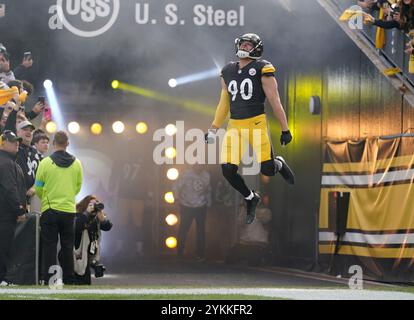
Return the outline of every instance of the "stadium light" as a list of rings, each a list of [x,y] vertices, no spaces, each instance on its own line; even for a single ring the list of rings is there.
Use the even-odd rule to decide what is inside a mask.
[[[75,134],[79,133],[80,129],[80,126],[78,122],[73,121],[68,124],[68,130],[71,134]]]
[[[140,134],[145,134],[148,130],[148,125],[144,122],[139,122],[136,126],[136,131]]]
[[[172,80],[171,78],[168,82],[168,84],[171,88],[175,88],[177,85],[177,80],[172,78]]]
[[[44,88],[47,89],[52,89],[53,87],[53,82],[50,80],[48,79],[44,81],[43,84]]]
[[[179,176],[179,171],[175,168],[170,168],[167,172],[167,178],[172,181],[177,180]]]
[[[166,246],[171,249],[173,249],[177,247],[177,239],[174,237],[168,237],[165,242]]]
[[[214,78],[219,76],[221,71],[219,67],[215,67],[215,68],[188,75],[174,79],[170,79],[169,82],[169,86],[173,88],[182,85],[189,83],[193,83],[193,82],[205,80],[210,78]]]
[[[173,192],[167,192],[164,196],[164,200],[169,204],[174,204],[175,200],[174,197]]]
[[[177,129],[176,125],[173,124],[169,124],[165,127],[165,131],[168,136],[173,136],[177,133]]]
[[[92,134],[97,135],[101,134],[102,132],[102,125],[98,123],[93,123],[95,124],[92,124],[90,129],[92,133]]]
[[[51,80],[47,79],[48,80],[45,80],[43,84],[46,90],[47,100],[47,101],[51,109],[52,116],[57,128],[55,129],[57,130],[61,130],[65,128],[65,122],[63,117],[58,99],[56,95],[55,90],[53,84]]]
[[[112,81],[111,85],[114,90],[115,88],[115,90],[119,88],[120,82],[117,80],[113,80],[115,81]]]
[[[121,82],[118,83],[118,89],[151,99],[158,101],[165,102],[166,104],[170,104],[178,106],[184,109],[191,110],[191,111],[210,116],[214,116],[215,112],[214,106],[200,103],[197,101],[187,99],[179,98],[172,96],[164,94],[161,92],[140,87]]]
[[[125,129],[125,126],[123,122],[121,121],[117,121],[113,123],[112,128],[114,132],[114,133],[119,134],[123,133]]]
[[[165,150],[165,154],[167,158],[172,159],[174,159],[176,156],[176,149],[174,147],[170,147]]]
[[[51,121],[49,121],[46,125],[46,131],[51,134],[56,132],[57,130],[57,126],[55,122]]]
[[[174,214],[172,213],[168,215],[165,219],[166,223],[170,226],[173,226],[177,224],[178,222],[178,217]]]

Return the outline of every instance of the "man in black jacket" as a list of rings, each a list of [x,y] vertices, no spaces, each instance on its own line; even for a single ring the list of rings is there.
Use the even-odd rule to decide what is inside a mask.
[[[5,131],[0,137],[0,286],[8,286],[9,284],[5,279],[9,257],[17,221],[18,222],[25,220],[26,206],[26,188],[24,176],[21,168],[16,162],[16,156],[21,139],[16,136],[12,131]]]
[[[38,151],[31,145],[35,128],[33,124],[26,120],[17,125],[17,136],[22,139],[19,148],[17,155],[17,162],[22,169],[25,178],[28,204],[30,204],[30,200],[35,194],[34,184],[35,182],[35,175],[39,164],[42,157]]]

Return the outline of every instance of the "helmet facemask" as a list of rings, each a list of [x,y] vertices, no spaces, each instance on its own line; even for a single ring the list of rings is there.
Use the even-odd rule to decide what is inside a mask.
[[[236,56],[242,59],[244,58],[248,58],[256,60],[261,58],[262,57],[263,49],[263,44],[259,37],[257,35],[253,34],[246,34],[241,37],[235,40],[235,44]],[[240,48],[241,44],[246,41],[250,42],[253,46],[252,50],[248,51],[242,50]]]

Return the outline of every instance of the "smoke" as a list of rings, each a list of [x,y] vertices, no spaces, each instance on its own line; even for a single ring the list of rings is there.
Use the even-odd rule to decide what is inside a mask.
[[[66,30],[49,30],[50,16],[49,9],[57,0],[34,1],[30,0],[6,1],[7,9],[7,17],[0,19],[0,43],[4,40],[14,56],[14,64],[20,63],[19,58],[25,50],[31,50],[34,54],[37,71],[41,82],[47,77],[53,80],[66,117],[71,120],[78,119],[84,122],[101,121],[106,131],[105,135],[97,140],[76,141],[76,145],[102,151],[105,165],[109,167],[106,157],[113,159],[123,156],[122,150],[130,150],[132,159],[144,153],[151,154],[151,145],[140,146],[131,142],[139,139],[134,130],[134,124],[139,120],[149,120],[150,132],[157,127],[180,120],[186,120],[194,127],[207,127],[213,120],[167,104],[153,101],[149,99],[113,91],[109,85],[114,79],[177,97],[190,99],[216,107],[220,90],[219,77],[183,85],[173,89],[168,86],[169,79],[209,70],[234,59],[234,39],[241,34],[252,32],[259,34],[264,42],[264,58],[272,62],[278,69],[278,77],[282,92],[284,75],[297,71],[304,73],[319,69],[336,57],[335,53],[346,44],[339,28],[315,1],[303,0],[239,0],[225,1],[175,0],[180,19],[185,19],[185,24],[168,25],[165,20],[167,0],[157,1],[121,0],[121,12],[116,22],[110,30],[95,38],[82,38]],[[201,4],[217,9],[240,11],[240,6],[244,6],[244,26],[196,26],[193,21],[195,4]],[[136,4],[150,3],[150,15],[158,20],[157,24],[138,25],[135,21]],[[121,119],[127,122],[129,130],[124,137],[113,137],[108,128],[114,119]],[[98,172],[90,172],[93,189],[103,188],[107,193],[112,180]],[[133,136],[129,141],[125,140],[126,135]],[[84,162],[91,162],[93,154]],[[128,164],[129,159],[125,159],[123,165]],[[97,25],[102,26],[102,22],[97,20]],[[151,172],[152,168],[146,167],[146,171]]]

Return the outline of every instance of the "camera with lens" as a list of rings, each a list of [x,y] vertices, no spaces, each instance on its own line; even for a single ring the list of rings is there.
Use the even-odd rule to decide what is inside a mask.
[[[94,270],[95,278],[99,278],[104,276],[104,272],[106,271],[106,267],[102,264],[97,261],[93,261],[91,265],[91,266]]]
[[[103,210],[104,208],[104,204],[100,202],[94,204],[94,208],[93,212],[98,212]]]
[[[393,5],[389,8],[391,8],[391,12],[390,12],[392,16],[396,14],[399,14],[400,12],[401,11],[399,6],[397,5]]]

